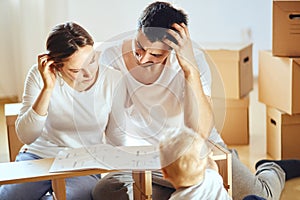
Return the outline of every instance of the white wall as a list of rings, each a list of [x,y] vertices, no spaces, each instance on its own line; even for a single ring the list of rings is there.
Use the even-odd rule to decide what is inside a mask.
[[[0,36],[2,44],[0,46],[0,61],[1,71],[6,73],[0,73],[0,98],[8,98],[16,96],[20,99],[23,91],[23,87],[26,75],[31,66],[36,63],[37,55],[45,50],[45,44],[46,38],[52,26],[67,19],[67,12],[65,11],[67,7],[67,1],[53,0],[47,0],[43,1],[39,0],[0,0],[0,17],[1,29]]]
[[[189,22],[190,32],[193,40],[200,44],[204,42],[253,42],[253,59],[254,75],[257,76],[258,72],[258,49],[271,49],[271,20],[272,0],[173,0],[172,3],[186,11],[189,17]],[[143,9],[154,0],[132,0],[128,1],[114,0],[105,1],[103,0],[89,0],[85,1],[77,0],[69,0],[69,19],[83,24],[92,33],[96,40],[100,41],[104,41],[113,36],[124,32],[134,30],[136,27],[138,18]]]
[[[46,37],[53,26],[64,21],[76,21],[87,29],[93,36],[96,41],[104,41],[115,35],[128,31],[134,30],[137,25],[137,19],[142,11],[152,0],[130,0],[128,1],[120,0],[31,0],[0,0],[0,19],[2,44],[0,46],[0,64],[2,73],[0,73],[0,98],[15,95],[21,96],[23,88],[23,83],[27,72],[30,66],[35,63],[37,54],[44,51]],[[257,57],[259,49],[271,49],[271,18],[272,0],[174,0],[169,2],[171,2],[185,10],[189,16],[189,20],[190,32],[193,39],[201,45],[202,42],[235,42],[252,41],[254,45],[253,48],[253,59],[254,75],[258,75],[258,68]]]
[[[0,67],[1,71],[0,80],[0,94],[4,95],[5,93],[6,97],[11,97],[16,94],[16,90],[14,89],[15,85],[13,84],[15,80],[14,75],[15,74],[13,65],[12,64],[13,59],[11,53],[9,54],[6,52],[12,52],[12,48],[10,35],[12,34],[12,30],[10,16],[11,11],[8,1],[0,1],[0,29],[1,27],[0,34],[1,41],[0,50]]]

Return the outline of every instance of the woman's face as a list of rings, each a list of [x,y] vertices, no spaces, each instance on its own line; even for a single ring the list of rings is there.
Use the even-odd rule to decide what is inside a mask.
[[[78,50],[65,61],[63,62],[64,66],[60,69],[60,71],[64,79],[70,86],[79,91],[83,91],[89,89],[95,82],[97,78],[98,70],[98,64],[97,60],[98,56],[97,52],[94,51],[93,46],[88,45],[78,49]]]

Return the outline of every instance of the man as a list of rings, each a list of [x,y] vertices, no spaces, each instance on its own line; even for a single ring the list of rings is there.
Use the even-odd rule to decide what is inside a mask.
[[[203,51],[193,48],[187,26],[187,17],[182,10],[177,9],[168,3],[162,2],[154,2],[145,9],[139,20],[137,33],[131,37],[124,38],[102,51],[101,62],[121,71],[125,79],[127,90],[127,100],[125,108],[117,111],[112,111],[112,119],[107,132],[107,142],[116,145],[157,145],[166,128],[171,127],[179,127],[185,125],[205,137],[225,147],[226,146],[213,126],[213,117],[210,100],[210,72]],[[285,178],[285,173],[290,174],[294,177],[300,175],[294,172],[300,166],[299,161],[277,161],[273,162],[263,161],[257,165],[257,172],[254,176],[247,167],[240,162],[236,153],[232,150],[233,156],[232,161],[233,177],[233,199],[241,199],[251,193],[269,199],[278,199],[284,186]],[[119,173],[108,175],[100,181],[93,191],[93,199],[125,199],[132,198],[132,181],[130,173]],[[168,199],[174,190],[170,184],[162,179],[162,174],[153,172],[153,199]]]

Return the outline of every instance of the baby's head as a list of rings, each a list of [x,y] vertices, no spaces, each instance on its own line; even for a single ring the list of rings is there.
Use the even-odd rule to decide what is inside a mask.
[[[160,153],[161,167],[163,172],[164,178],[168,180],[172,183],[175,188],[186,187],[199,183],[203,178],[204,172],[207,165],[207,160],[209,149],[207,145],[205,140],[199,134],[188,128],[184,127],[182,128],[176,128],[167,130],[164,138],[160,142]]]

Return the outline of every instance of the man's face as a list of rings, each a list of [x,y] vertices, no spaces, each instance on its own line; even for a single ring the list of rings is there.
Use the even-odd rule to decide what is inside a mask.
[[[164,64],[166,60],[170,53],[171,49],[170,47],[162,42],[158,41],[154,42],[149,41],[149,40],[141,30],[140,29],[135,40],[133,40],[133,45],[132,43],[133,49],[133,53],[135,57],[137,60],[138,65],[142,67],[149,67],[153,65],[154,64]]]

